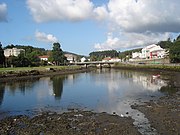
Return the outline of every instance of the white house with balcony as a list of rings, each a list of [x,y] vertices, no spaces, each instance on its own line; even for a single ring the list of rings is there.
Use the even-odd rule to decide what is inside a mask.
[[[139,58],[142,59],[149,59],[160,58],[164,58],[167,54],[166,50],[157,45],[153,44],[148,46],[147,46],[141,50],[141,53],[139,52],[132,53],[132,58],[135,59]]]
[[[23,49],[11,48],[13,49],[5,49],[4,52],[5,57],[14,56],[18,57],[17,56],[21,53],[19,52],[23,52],[21,51],[25,52],[25,50]]]

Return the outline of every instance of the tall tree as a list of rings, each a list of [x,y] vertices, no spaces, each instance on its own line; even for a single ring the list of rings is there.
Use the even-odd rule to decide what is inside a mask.
[[[170,48],[169,52],[169,56],[172,63],[180,63],[180,41],[177,37],[177,39]]]
[[[5,62],[4,50],[3,50],[1,42],[0,43],[0,66],[2,66],[6,63]]]
[[[54,63],[55,61],[55,65],[59,65],[63,63],[64,63],[64,62],[66,59],[66,57],[65,57],[61,48],[61,47],[60,43],[56,42],[58,43],[53,43],[53,49],[50,57],[52,58],[50,58]]]

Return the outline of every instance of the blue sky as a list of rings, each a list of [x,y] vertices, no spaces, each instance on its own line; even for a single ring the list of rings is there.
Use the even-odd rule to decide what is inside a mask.
[[[47,49],[51,49],[53,42],[60,42],[63,50],[85,55],[87,55],[93,51],[115,49],[119,51],[128,49],[141,47],[158,42],[162,40],[165,40],[169,37],[175,37],[179,34],[180,26],[180,0],[150,0],[137,0],[139,1],[131,0],[55,0],[6,0],[0,0],[0,42],[2,42],[3,46],[10,44],[30,45]]]

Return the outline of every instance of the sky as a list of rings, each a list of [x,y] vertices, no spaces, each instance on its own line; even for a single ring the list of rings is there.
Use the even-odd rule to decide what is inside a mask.
[[[10,44],[19,45],[31,45],[35,47],[51,49],[54,42],[59,42],[63,50],[83,55],[87,55],[93,51],[98,51],[115,49],[116,50],[121,51],[143,47],[151,44],[155,44],[163,40],[167,40],[170,36],[171,40],[180,34],[180,0],[0,0],[0,42],[5,46]]]

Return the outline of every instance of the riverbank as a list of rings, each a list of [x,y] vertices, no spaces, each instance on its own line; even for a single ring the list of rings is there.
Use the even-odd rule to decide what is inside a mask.
[[[141,63],[137,64],[129,63],[116,63],[113,67],[113,68],[120,69],[125,69],[138,70],[142,70],[140,71],[145,70],[143,71],[148,70],[158,70],[171,71],[175,71],[180,72],[180,65],[178,64],[166,64],[168,65],[164,64],[149,64]]]
[[[73,134],[77,135],[84,134],[101,134],[106,135],[113,134],[118,135],[139,134],[138,129],[134,127],[132,118],[126,117],[116,116],[114,111],[114,115],[103,113],[97,113],[89,111],[83,111],[74,109],[74,110],[60,114],[48,112],[43,112],[43,113],[33,117],[23,116],[8,117],[0,121],[0,134],[39,134],[43,135],[50,134]],[[156,129],[157,134],[170,135],[176,135],[180,134],[180,129],[179,131],[180,123],[180,112],[179,108],[180,100],[180,75],[178,72],[174,73],[165,71],[160,73],[163,77],[160,79],[164,79],[167,81],[168,85],[161,88],[159,91],[164,91],[165,96],[157,100],[152,100],[142,105],[136,104],[132,106],[133,109],[138,110],[143,113],[150,123],[153,128]],[[52,76],[57,74],[57,72],[49,68],[49,72]],[[167,78],[163,78],[164,73],[170,77]],[[138,113],[136,117],[141,117]],[[157,70],[159,72],[159,70],[155,69],[153,72]],[[121,82],[117,79],[119,84]],[[131,88],[134,90],[136,88]],[[127,114],[131,112],[126,112]],[[75,71],[75,69],[72,70]]]
[[[133,125],[133,120],[130,118],[120,117],[116,115],[110,115],[106,113],[96,113],[88,111],[72,110],[71,111],[60,114],[54,113],[44,113],[40,115],[30,118],[26,116],[21,116],[11,117],[4,119],[0,121],[0,134],[8,134],[29,135],[35,134],[42,135],[56,135],[60,134],[65,135],[98,135],[139,135],[139,133],[135,127]]]
[[[1,68],[0,71],[0,82],[6,82],[20,80],[27,80],[31,79],[44,77],[49,76],[61,75],[77,73],[85,72],[93,70],[93,68],[85,68],[78,66],[48,66],[46,67],[39,67],[17,68]]]
[[[158,134],[167,135],[179,135],[180,133],[180,95],[180,91],[177,92],[177,93],[160,98],[157,102],[153,101],[148,102],[143,105],[133,105],[132,107],[133,109],[137,109],[143,113],[144,113],[150,122],[151,126],[155,128],[157,130]]]

